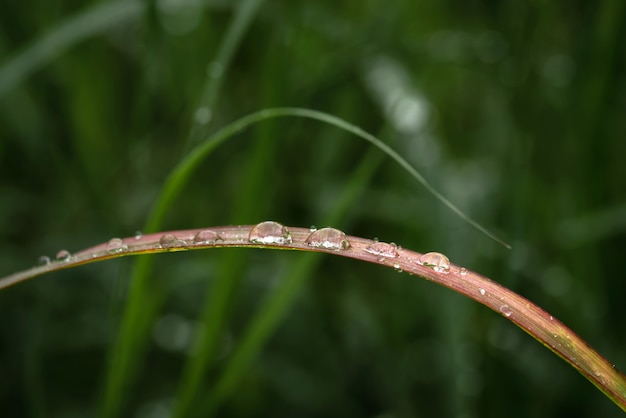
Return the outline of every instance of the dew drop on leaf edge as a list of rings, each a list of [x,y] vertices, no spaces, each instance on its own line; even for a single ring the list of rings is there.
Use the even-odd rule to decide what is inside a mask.
[[[417,259],[418,264],[431,268],[437,272],[442,273],[448,273],[450,268],[450,263],[448,257],[440,253],[436,252],[430,252],[425,254],[424,254]]]
[[[252,243],[267,244],[275,244],[280,245],[291,244],[292,240],[291,235],[287,228],[283,225],[277,222],[271,221],[265,221],[254,226],[251,230],[248,237],[248,241]]]
[[[392,243],[379,242],[375,242],[365,248],[365,251],[371,254],[383,257],[390,258],[394,258],[398,257],[398,253],[396,244]]]
[[[208,230],[202,230],[196,233],[193,239],[193,243],[198,245],[203,244],[212,244],[216,242],[221,239],[220,238],[216,231],[206,229]]]
[[[56,255],[56,260],[61,261],[67,261],[70,259],[71,255],[71,254],[68,250],[62,249]]]
[[[186,246],[187,245],[185,241],[177,238],[172,234],[165,234],[161,237],[159,242],[162,248],[167,249],[181,248]]]
[[[351,247],[351,245],[344,232],[334,228],[326,227],[317,230],[313,232],[306,238],[305,243],[311,247],[335,250],[345,250]]]
[[[510,307],[506,304],[505,304],[501,306],[499,310],[503,314],[507,317],[509,317],[512,315],[512,311]]]
[[[111,254],[121,253],[127,251],[128,247],[121,238],[113,238],[108,242],[107,247],[107,251]]]

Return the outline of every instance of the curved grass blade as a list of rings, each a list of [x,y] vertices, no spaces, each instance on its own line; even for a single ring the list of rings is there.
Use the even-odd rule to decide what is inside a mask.
[[[340,250],[329,248],[311,246],[307,242],[311,233],[308,228],[288,227],[290,240],[286,242],[263,243],[251,241],[247,238],[254,225],[209,228],[166,232],[146,235],[138,240],[134,237],[124,238],[122,247],[117,246],[112,250],[108,242],[77,253],[65,260],[56,260],[44,266],[36,267],[20,274],[32,277],[41,274],[89,263],[130,255],[222,247],[244,247],[321,252],[355,259],[409,272],[441,285],[481,303],[511,321],[560,357],[582,374],[626,413],[626,376],[613,364],[606,359],[560,321],[527,299],[488,278],[444,260],[443,269],[421,261],[425,255],[403,248],[396,248],[397,255],[393,258],[381,257],[368,251],[375,241],[353,236],[345,236],[350,245]],[[213,236],[212,240],[197,241],[198,233]],[[0,280],[0,287],[4,287],[9,276]],[[164,235],[173,239],[164,241]]]
[[[169,208],[178,196],[187,180],[202,161],[220,144],[240,131],[253,124],[264,120],[286,116],[303,117],[320,121],[348,131],[369,142],[392,158],[438,199],[475,227],[502,244],[509,247],[465,215],[457,208],[440,194],[405,160],[387,145],[372,135],[334,116],[314,110],[297,108],[274,108],[260,111],[244,117],[221,129],[195,148],[171,173],[166,182],[144,229],[148,233],[158,230]],[[152,311],[156,309],[153,301],[159,299],[159,289],[154,283],[148,284],[148,278],[152,265],[150,256],[138,259],[133,272],[127,311],[121,325],[120,338],[110,365],[105,391],[103,417],[111,417],[117,415],[120,393],[125,393],[129,380],[126,376],[131,375],[138,362],[137,354],[143,345],[143,338],[146,334]],[[10,276],[0,283],[0,288],[26,279],[32,276]]]
[[[125,23],[140,16],[144,8],[144,3],[136,1],[119,1],[100,4],[70,19],[64,21],[44,35],[30,46],[0,67],[0,98],[11,89],[16,87],[40,68],[62,54],[69,48],[85,39],[99,34],[108,30],[112,27]]]

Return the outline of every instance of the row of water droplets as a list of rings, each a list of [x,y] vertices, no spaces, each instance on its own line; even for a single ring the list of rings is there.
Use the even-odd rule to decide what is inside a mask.
[[[186,240],[178,238],[172,234],[164,234],[159,241],[159,247],[166,249],[184,248],[190,245]],[[202,230],[196,233],[192,241],[194,245],[213,244],[221,240],[219,236],[215,231],[209,230]],[[132,239],[123,239],[115,237],[109,240],[106,246],[106,252],[109,254],[121,254],[129,251],[129,246],[127,242]],[[55,255],[55,261],[60,262],[68,262],[72,260],[72,255],[68,250],[62,249]],[[39,265],[47,265],[51,264],[53,260],[47,256],[41,256],[38,260]],[[139,231],[135,233],[134,240],[138,241],[143,238],[143,234]],[[95,253],[91,255],[95,257],[99,254]]]
[[[251,229],[248,239],[250,243],[261,244],[287,245],[292,243],[292,238],[288,228],[278,222],[270,221],[266,221],[256,225]],[[328,227],[319,229],[311,227],[310,234],[305,240],[305,244],[313,248],[317,248],[340,251],[349,249],[351,245],[344,232],[337,229]]]
[[[248,242],[255,244],[272,245],[290,245],[292,241],[291,234],[286,226],[274,221],[265,221],[254,226],[250,231],[248,237]],[[329,227],[319,229],[311,227],[310,234],[304,241],[309,247],[338,251],[350,249],[352,245],[343,231]],[[174,250],[192,245],[210,245],[222,240],[218,233],[209,229],[198,231],[190,243],[170,233],[162,235],[158,243],[162,249]],[[443,254],[436,252],[430,252],[420,256],[416,261],[419,264],[431,268],[437,272],[448,273],[450,269],[449,259]],[[375,242],[366,247],[365,251],[379,257],[379,262],[399,257],[398,246],[394,243],[379,242]],[[119,254],[127,252],[129,248],[127,242],[120,238],[113,238],[107,243],[106,250],[108,254]],[[60,250],[56,256],[56,261],[67,262],[72,258],[68,250]],[[45,256],[40,258],[40,264],[49,264],[52,260]],[[134,238],[139,241],[142,237],[142,233],[137,232]],[[461,269],[459,274],[463,275],[467,274],[466,269]],[[401,271],[399,264],[393,264],[397,271]]]
[[[165,234],[160,238],[159,243],[160,247],[165,249],[172,250],[189,247],[191,245],[205,245],[214,244],[222,240],[222,239],[217,232],[209,229],[201,230],[195,234],[190,243],[187,240],[177,237],[173,234]]]

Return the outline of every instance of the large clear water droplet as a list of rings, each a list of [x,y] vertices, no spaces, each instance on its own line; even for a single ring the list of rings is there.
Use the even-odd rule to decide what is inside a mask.
[[[56,255],[56,260],[61,261],[69,261],[71,254],[70,252],[64,249],[61,249]]]
[[[431,252],[421,255],[417,262],[421,265],[431,268],[437,272],[444,273],[448,273],[450,268],[450,263],[448,257],[440,253],[436,252]]]
[[[292,242],[291,234],[285,226],[279,223],[272,221],[265,221],[254,226],[251,230],[249,234],[248,240],[253,243],[268,244],[276,244],[280,245],[289,244]]]
[[[194,236],[193,241],[194,244],[212,244],[216,242],[221,239],[220,238],[216,231],[210,230],[201,230]]]
[[[322,228],[315,231],[310,234],[305,241],[306,244],[312,247],[336,250],[344,250],[350,248],[350,243],[347,238],[345,233],[337,229],[328,227],[326,228]]]
[[[108,242],[107,247],[107,251],[111,254],[121,253],[127,251],[128,247],[121,238],[113,238]]]
[[[365,250],[368,253],[383,257],[390,258],[394,258],[398,257],[397,245],[393,243],[377,242],[369,245]]]
[[[164,234],[160,239],[160,244],[162,248],[169,249],[181,248],[186,246],[187,245],[185,241],[177,238],[172,234]]]

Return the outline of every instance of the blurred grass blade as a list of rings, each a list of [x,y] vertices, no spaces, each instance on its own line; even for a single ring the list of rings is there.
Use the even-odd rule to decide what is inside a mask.
[[[70,19],[64,21],[44,35],[25,50],[6,62],[0,68],[0,98],[12,89],[16,87],[39,69],[63,53],[69,48],[83,40],[102,33],[117,25],[125,23],[140,16],[144,7],[143,3],[135,1],[119,1],[100,4]]]
[[[308,118],[324,122],[350,132],[374,145],[392,158],[438,198],[448,202],[427,183],[425,179],[398,154],[385,144],[373,136],[339,118],[314,110],[295,108],[274,108],[260,111],[244,117],[221,129],[199,145],[175,168],[166,181],[145,228],[146,233],[158,231],[168,210],[176,200],[184,185],[201,162],[219,145],[252,124],[268,119],[287,116]],[[151,311],[142,307],[154,304],[148,300],[158,300],[158,289],[155,283],[148,283],[148,277],[151,267],[151,257],[144,257],[137,262],[133,273],[127,311],[121,325],[120,338],[115,349],[106,384],[103,417],[112,417],[117,415],[119,409],[121,393],[125,392],[133,375],[138,359],[137,355],[144,343],[143,340],[147,334],[147,326],[150,322]],[[458,213],[462,213],[450,203],[449,204]],[[477,227],[491,236],[483,227]]]
[[[263,0],[243,0],[238,8],[233,20],[230,25],[218,52],[216,56],[207,69],[207,76],[201,99],[196,111],[211,115],[224,77],[230,65],[233,56],[244,34],[247,30],[251,22]],[[192,146],[207,136],[209,130],[208,126],[211,118],[208,119],[195,117],[191,130],[187,140],[187,147]]]
[[[146,9],[146,2],[133,0],[124,0],[99,4],[71,18],[67,19],[48,31],[29,46],[8,60],[0,66],[0,98],[18,86],[38,70],[61,55],[68,49],[88,38],[99,35],[117,26],[139,19]],[[184,7],[188,4],[207,4],[206,0],[182,0],[173,5],[176,7]],[[234,45],[226,56],[229,61]]]
[[[306,253],[297,263],[286,276],[279,280],[282,284],[279,289],[268,296],[249,326],[214,386],[208,392],[209,394],[199,410],[199,415],[204,417],[213,415],[219,406],[234,390],[248,368],[280,323],[293,304],[310,277],[310,273],[315,270],[316,266],[322,259],[316,253]],[[366,187],[382,161],[384,155],[371,150],[365,157],[354,173],[339,200],[335,205],[330,214],[322,221],[320,225],[338,225],[348,212],[358,196]]]
[[[131,281],[131,288],[126,312],[122,321],[119,338],[112,353],[112,357],[105,385],[102,413],[102,417],[114,417],[118,415],[122,405],[124,389],[134,382],[136,371],[141,368],[139,362],[147,337],[148,329],[159,308],[160,303],[166,292],[155,283],[148,284],[148,278],[152,269],[152,257],[145,257],[136,262]],[[211,64],[215,70],[215,66],[219,66],[219,74],[208,72],[202,97],[200,107],[210,109],[217,97],[222,77],[240,41],[262,0],[245,0],[239,6],[214,62]],[[156,209],[151,215],[144,229],[146,233],[154,232],[160,228],[165,213],[170,206],[172,199],[178,194],[196,166],[214,149],[209,147],[200,158],[194,159],[194,152],[178,166],[183,168],[179,177],[174,176],[173,182],[169,182],[161,194]],[[223,295],[229,293],[228,280],[218,284],[222,287],[221,292],[217,292],[220,298],[218,302],[229,299]],[[192,143],[193,134],[200,125],[195,117],[187,143]],[[220,311],[225,308],[218,304],[213,309]],[[225,140],[235,132],[231,132],[221,139]],[[205,128],[199,135],[207,136]],[[190,161],[190,165],[185,165],[185,161]],[[232,263],[233,267],[241,263]]]

